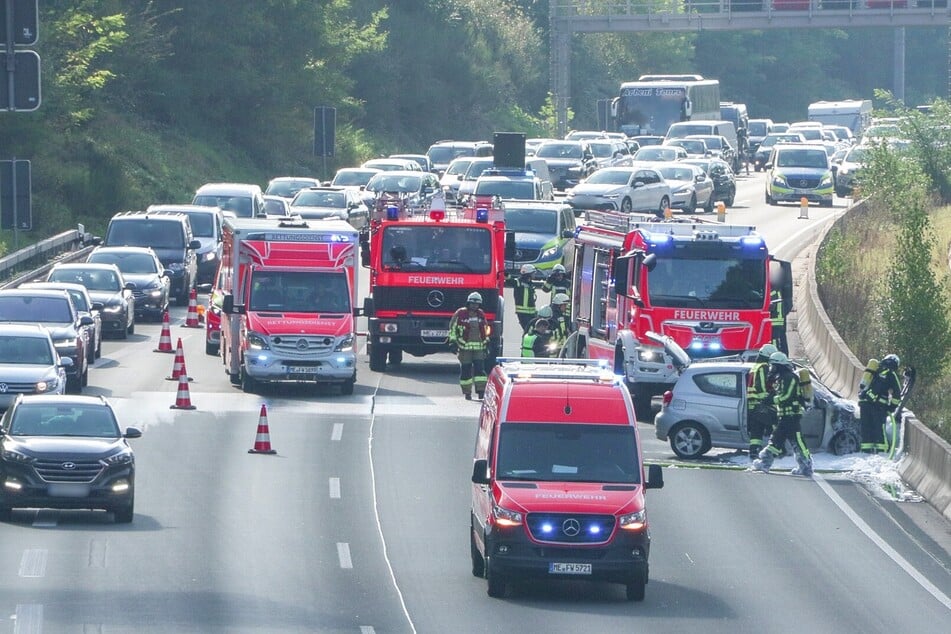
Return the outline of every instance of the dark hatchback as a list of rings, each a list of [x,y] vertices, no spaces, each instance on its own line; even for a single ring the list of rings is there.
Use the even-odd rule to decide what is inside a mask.
[[[172,272],[162,266],[161,262],[152,249],[144,247],[97,247],[87,258],[87,263],[115,264],[121,272],[125,282],[133,285],[132,291],[136,319],[152,318],[157,321],[162,319],[169,304]]]
[[[709,158],[701,159],[685,159],[681,161],[692,164],[702,168],[714,183],[714,201],[723,201],[726,207],[732,207],[735,201],[736,193],[736,176],[729,164],[724,160],[717,158]]]
[[[114,409],[103,396],[19,396],[0,421],[0,481],[0,521],[10,521],[12,508],[101,509],[114,512],[116,523],[128,523],[133,520],[135,466],[134,453],[126,439],[141,437],[141,431],[131,426],[121,433]]]
[[[86,287],[92,300],[102,304],[101,317],[103,334],[114,334],[123,340],[130,334],[134,334],[135,324],[134,299],[132,293],[132,285],[126,282],[118,268],[113,264],[79,263],[64,263],[53,266],[47,278],[48,282],[68,282],[81,284]]]

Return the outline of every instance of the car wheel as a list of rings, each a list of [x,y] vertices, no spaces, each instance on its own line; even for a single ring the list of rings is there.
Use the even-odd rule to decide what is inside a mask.
[[[341,394],[347,396],[353,394],[356,380],[355,374],[352,378],[348,379],[341,384]]]
[[[101,332],[100,334],[100,338],[98,339],[94,354],[95,359],[101,358],[102,353],[102,349]]]
[[[134,315],[133,317],[127,328],[127,332],[130,336],[131,335],[135,333],[135,322]]]
[[[398,366],[402,363],[403,357],[403,351],[400,349],[390,349],[388,355],[390,365],[394,366]]]
[[[859,441],[854,434],[847,431],[840,431],[834,436],[830,442],[830,447],[835,456],[840,456],[855,453],[859,450]]]
[[[65,388],[65,392],[69,394],[76,394],[81,393],[82,387],[82,382],[81,377],[78,376],[74,377],[67,377]]]
[[[631,213],[633,209],[633,205],[631,199],[626,197],[622,200],[621,207],[621,211],[625,213]]]
[[[714,194],[711,192],[706,204],[703,208],[703,211],[708,214],[713,213],[715,204],[714,198]]]
[[[212,356],[216,356],[219,352],[219,348],[218,344],[206,341],[205,346],[205,351],[206,355]]]
[[[684,209],[685,212],[691,214],[695,213],[697,208],[697,200],[695,192],[691,197]]]
[[[735,200],[735,190],[725,199],[724,203],[726,207],[733,207]]]
[[[677,456],[684,459],[696,459],[710,450],[710,441],[708,432],[704,427],[692,420],[677,424],[670,433],[670,446]]]
[[[114,515],[115,523],[120,524],[127,524],[132,522],[134,517],[134,494],[132,494],[128,503],[122,506],[118,507],[113,511]]]
[[[368,349],[369,363],[371,371],[378,372],[385,372],[386,357],[387,353],[386,349],[374,344],[369,344]]]
[[[470,539],[471,561],[472,566],[471,569],[473,577],[483,578],[485,574],[485,561],[475,542],[473,531],[474,529],[471,523],[470,528]]]
[[[490,556],[486,562],[487,593],[489,597],[496,598],[504,598],[507,587],[507,580],[503,575],[493,571],[492,559]]]
[[[243,392],[251,394],[256,392],[257,388],[257,381],[249,375],[242,365],[240,372],[241,387]]]
[[[643,601],[645,597],[647,580],[642,576],[638,575],[635,579],[626,584],[626,597],[628,601]]]
[[[659,215],[662,216],[669,207],[670,205],[669,196],[663,196],[660,203],[658,210]]]
[[[820,201],[819,206],[823,208],[831,208],[833,205],[833,201],[829,200],[830,201],[826,201],[822,200],[824,201]]]
[[[80,387],[84,387],[88,385],[88,376],[89,368],[87,363],[82,372],[80,380]]]

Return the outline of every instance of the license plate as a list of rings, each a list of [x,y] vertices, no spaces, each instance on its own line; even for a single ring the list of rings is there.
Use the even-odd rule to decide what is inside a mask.
[[[50,484],[48,488],[48,494],[53,497],[80,498],[88,497],[89,493],[89,486],[86,484],[63,483],[59,484]]]
[[[288,372],[292,374],[314,374],[318,373],[318,367],[314,366],[288,366]]]
[[[592,565],[589,563],[549,563],[549,574],[592,575]]]
[[[449,330],[421,330],[421,336],[428,338],[448,338]]]

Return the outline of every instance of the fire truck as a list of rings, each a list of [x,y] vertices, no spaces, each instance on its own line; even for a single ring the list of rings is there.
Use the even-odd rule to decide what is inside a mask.
[[[345,221],[324,220],[228,218],[223,224],[223,249],[216,291],[221,297],[221,356],[230,381],[247,392],[256,392],[261,383],[284,381],[340,384],[342,394],[353,394],[356,377],[356,357],[355,318],[361,311],[356,310],[358,233]]]
[[[773,284],[780,290],[784,314],[792,308],[791,263],[775,259],[754,227],[700,221],[659,220],[656,216],[590,211],[587,225],[577,230],[571,311],[577,328],[565,347],[567,356],[601,359],[613,365],[615,373],[625,375],[640,420],[650,420],[651,398],[669,388],[678,378],[675,362],[647,333],[651,331],[669,336],[694,359],[747,355],[771,340],[770,302]]]
[[[449,350],[449,322],[454,312],[466,304],[467,296],[475,290],[481,294],[485,313],[491,329],[486,368],[491,368],[502,349],[504,302],[504,267],[506,248],[514,255],[514,237],[505,231],[503,206],[496,198],[477,198],[459,212],[447,212],[441,196],[435,197],[428,215],[414,215],[401,197],[384,195],[378,199],[372,213],[368,231],[362,237],[362,263],[370,269],[369,297],[364,301],[364,312],[368,318],[367,349],[371,371],[385,372],[387,360],[394,366],[402,362],[403,352],[419,357]]]

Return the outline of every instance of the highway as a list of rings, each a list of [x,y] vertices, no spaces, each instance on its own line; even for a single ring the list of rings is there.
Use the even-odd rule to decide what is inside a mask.
[[[665,469],[666,488],[648,493],[652,533],[651,578],[644,603],[627,603],[621,586],[567,582],[515,584],[506,600],[488,598],[484,580],[471,577],[468,548],[469,481],[478,402],[464,402],[456,381],[457,364],[451,355],[405,359],[397,372],[371,373],[362,354],[355,394],[343,398],[333,388],[287,387],[251,396],[230,385],[218,358],[204,355],[204,330],[184,328],[185,308],[173,308],[172,340],[183,339],[193,411],[171,410],[178,384],[164,379],[172,370],[173,356],[154,353],[161,325],[141,323],[127,342],[108,341],[90,376],[89,394],[102,394],[114,401],[124,424],[142,427],[143,438],[132,441],[137,454],[136,515],[132,525],[114,525],[104,512],[16,510],[10,523],[0,524],[0,613],[9,616],[0,632],[202,632],[533,632],[682,631],[947,632],[951,627],[951,528],[926,504],[900,504],[874,498],[860,486],[834,473],[810,480],[775,474],[677,467]],[[810,210],[810,220],[800,220],[798,206],[768,207],[763,202],[763,173],[741,177],[736,207],[727,211],[728,222],[756,224],[779,256],[790,257],[845,206]],[[274,456],[250,454],[262,402],[266,404]],[[652,425],[640,424],[647,459],[670,462],[670,447],[654,438]],[[517,354],[519,329],[513,313],[507,317],[505,352]]]

